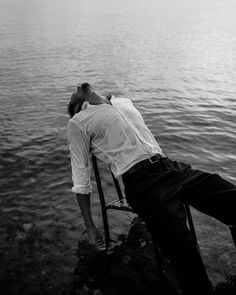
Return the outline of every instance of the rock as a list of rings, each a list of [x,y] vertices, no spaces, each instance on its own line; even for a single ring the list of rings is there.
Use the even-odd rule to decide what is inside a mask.
[[[142,248],[146,246],[146,241],[143,239],[141,238],[139,239],[140,245]]]
[[[124,260],[122,260],[124,264],[128,264],[131,259],[131,256],[130,255],[126,255],[123,259]]]
[[[102,295],[102,293],[100,289],[96,289],[93,291],[93,295]]]
[[[27,232],[31,230],[33,226],[33,223],[26,223],[22,225],[23,228],[25,232]]]
[[[18,232],[15,238],[17,240],[24,240],[26,238],[26,234],[22,232]]]
[[[113,254],[114,253],[114,249],[110,248],[112,249],[108,249],[107,251],[107,255]]]
[[[94,283],[94,279],[93,278],[89,278],[88,281],[90,283]]]
[[[90,291],[89,287],[85,285],[83,285],[83,291],[88,292]]]

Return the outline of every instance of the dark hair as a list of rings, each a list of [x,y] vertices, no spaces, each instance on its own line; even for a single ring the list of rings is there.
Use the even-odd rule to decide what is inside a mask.
[[[78,87],[78,92],[80,88],[86,93],[87,93],[89,89],[93,89],[89,83],[83,83],[83,85],[82,83],[80,87]]]
[[[76,112],[75,113],[75,108],[77,104],[72,102],[72,100],[77,94],[78,93],[73,93],[71,97],[71,101],[69,102],[67,110],[68,110],[68,113],[71,119],[75,114]],[[82,105],[80,106],[79,107],[77,112],[81,111],[81,109]],[[79,92],[79,88],[78,86],[78,90]]]
[[[75,110],[74,110],[76,105],[71,103],[72,102],[69,102],[68,107],[68,113],[71,119],[75,114]],[[81,109],[81,106],[80,109],[78,111],[82,110]]]
[[[77,113],[81,111],[82,105],[80,105],[77,112],[75,112],[75,110],[76,104],[71,102],[72,101],[70,101],[68,105],[68,109],[67,107],[68,113],[71,119],[75,114],[76,113]],[[93,89],[91,85],[88,83],[82,83],[84,84],[80,84],[82,85],[77,87],[77,92],[79,92],[80,88],[85,92],[83,93],[87,93],[89,89]],[[109,93],[106,97],[110,102],[112,95],[110,94]],[[75,93],[73,93],[71,99],[72,99],[73,96],[77,94]]]
[[[82,104],[81,107],[80,105],[77,112],[75,112],[75,108],[77,104],[76,103],[72,103],[73,97],[74,97],[78,94],[77,93],[73,93],[71,97],[71,100],[68,105],[68,113],[71,118],[78,112],[81,111]],[[82,83],[80,87],[79,85],[77,88],[77,92],[81,91],[80,90],[80,89],[85,93],[87,93],[89,89],[93,89],[89,83]]]

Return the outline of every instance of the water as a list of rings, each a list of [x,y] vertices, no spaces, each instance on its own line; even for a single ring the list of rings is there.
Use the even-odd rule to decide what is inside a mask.
[[[236,23],[235,12],[236,4],[234,0],[202,0],[198,1],[180,0],[176,1],[164,0],[147,1],[85,0],[38,0],[0,0],[0,79],[1,123],[0,127],[1,179],[0,218],[1,248],[8,246],[6,239],[6,229],[9,224],[21,224],[27,222],[37,222],[47,230],[55,228],[58,223],[66,227],[77,238],[84,228],[75,198],[70,191],[71,185],[70,163],[66,140],[57,133],[53,127],[54,122],[59,114],[66,114],[66,106],[72,92],[77,84],[85,81],[90,83],[103,95],[110,93],[127,96],[132,99],[157,139],[164,152],[173,158],[189,162],[196,168],[219,173],[228,180],[236,184],[236,139],[236,82],[236,38],[235,31]],[[223,272],[235,268],[235,254],[227,228],[201,214],[194,212],[194,216],[204,257],[209,269],[212,262],[218,264],[212,272],[215,279],[221,278]],[[114,233],[122,232],[132,218],[114,212],[111,222]],[[96,194],[92,198],[95,221],[101,226],[99,203]],[[111,185],[107,184],[106,189],[112,192]]]

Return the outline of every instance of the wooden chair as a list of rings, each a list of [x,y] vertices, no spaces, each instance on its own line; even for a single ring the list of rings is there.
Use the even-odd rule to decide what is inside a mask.
[[[114,182],[118,197],[118,199],[107,204],[106,204],[104,195],[102,187],[100,175],[96,158],[92,154],[92,160],[94,171],[96,181],[101,205],[102,215],[104,228],[105,240],[105,248],[106,252],[109,248],[110,242],[110,234],[108,221],[107,210],[113,209],[115,210],[126,211],[135,213],[131,207],[127,203],[125,198],[122,193],[118,180],[114,176],[111,170],[112,177]],[[163,291],[165,294],[169,294],[169,284],[166,278],[166,268],[161,250],[159,246],[155,246],[154,249],[155,258],[160,271],[159,273],[162,285]],[[200,249],[197,240],[197,238],[190,209],[189,205],[185,204],[185,208],[187,219],[188,224],[190,231],[191,231],[197,245],[199,251],[200,253]]]
[[[114,175],[110,169],[118,197],[118,199],[107,204],[104,195],[99,171],[96,157],[92,155],[92,162],[94,170],[95,177],[97,185],[101,206],[103,222],[104,229],[105,241],[106,250],[108,250],[110,243],[110,234],[108,220],[107,210],[113,209],[115,210],[132,212],[135,213],[132,208],[128,205],[125,198],[122,193],[118,180],[114,177]],[[197,239],[197,238],[191,213],[190,208],[188,204],[185,204],[185,209],[189,228],[198,246]]]

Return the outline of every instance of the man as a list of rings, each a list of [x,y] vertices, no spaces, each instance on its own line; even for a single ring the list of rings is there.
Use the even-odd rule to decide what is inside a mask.
[[[68,138],[71,157],[73,186],[72,191],[76,193],[87,230],[89,243],[97,245],[100,234],[92,219],[90,208],[90,195],[92,191],[91,178],[91,167],[90,154],[94,154],[99,159],[109,164],[115,176],[122,176],[127,202],[145,222],[151,234],[154,244],[157,239],[163,250],[172,262],[178,274],[184,294],[214,294],[195,242],[186,224],[186,219],[183,202],[187,202],[198,210],[214,217],[228,225],[236,226],[236,186],[223,179],[219,175],[192,169],[191,165],[172,160],[164,154],[150,131],[147,127],[141,115],[128,98],[116,98],[112,95],[110,100],[98,94],[87,82],[78,87],[77,92],[72,95],[68,110],[71,118],[68,125]]]

